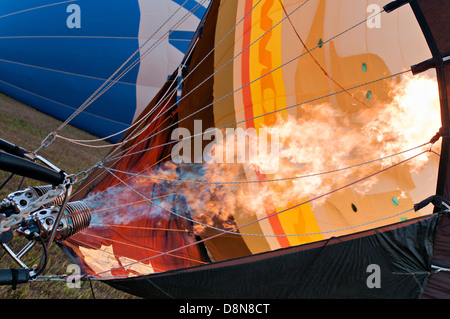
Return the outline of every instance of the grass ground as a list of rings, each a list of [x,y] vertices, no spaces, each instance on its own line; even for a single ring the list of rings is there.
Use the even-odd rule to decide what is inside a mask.
[[[7,96],[0,94],[0,138],[21,146],[29,150],[36,150],[44,138],[59,126],[61,122]],[[0,299],[89,299],[93,298],[102,299],[126,299],[135,297],[117,290],[99,281],[83,282],[80,288],[69,288],[64,281],[45,281],[18,285],[14,291],[8,286],[0,286]],[[107,155],[108,149],[97,149],[81,147],[58,138],[50,147],[43,149],[38,153],[68,173],[77,173],[87,169]],[[67,266],[73,262],[54,244],[50,250],[47,268],[42,275],[61,275],[66,274]],[[62,130],[61,134],[72,138],[85,139],[94,137],[69,125]],[[0,201],[10,193],[18,189],[21,179],[15,176],[0,192]],[[5,252],[0,247],[0,269],[18,267]],[[20,238],[11,243],[11,247],[17,251],[27,243],[24,239]],[[10,173],[0,171],[0,184],[8,177]],[[29,257],[31,262],[41,253],[37,251]],[[31,185],[39,185],[35,183]]]

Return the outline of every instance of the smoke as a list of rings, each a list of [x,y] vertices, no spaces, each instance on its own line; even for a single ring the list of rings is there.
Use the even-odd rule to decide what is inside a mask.
[[[439,100],[436,80],[425,77],[405,77],[399,86],[392,88],[390,103],[379,103],[355,112],[347,112],[327,104],[302,106],[300,117],[279,118],[275,124],[266,128],[269,136],[276,136],[276,156],[277,170],[270,170],[271,174],[265,173],[275,160],[267,156],[261,156],[250,162],[228,161],[220,163],[211,161],[198,164],[165,162],[156,170],[132,173],[146,176],[131,176],[126,182],[128,186],[122,184],[92,195],[85,200],[93,212],[91,225],[114,224],[126,224],[133,220],[152,217],[169,218],[175,214],[194,219],[193,228],[195,233],[201,235],[208,226],[229,229],[234,228],[233,215],[254,215],[266,209],[267,205],[277,208],[284,208],[293,203],[298,203],[300,199],[320,195],[419,153],[422,148],[367,165],[355,165],[395,154],[428,142],[440,126]],[[430,155],[424,154],[406,163],[410,170],[420,170],[427,162]],[[368,191],[378,181],[376,176],[357,185],[358,189]],[[214,146],[210,151],[227,149],[227,138]],[[234,138],[233,147],[239,147],[238,140]],[[258,144],[250,144],[245,146],[258,148]],[[357,166],[351,169],[341,169],[351,166]],[[276,181],[264,182],[268,179]]]

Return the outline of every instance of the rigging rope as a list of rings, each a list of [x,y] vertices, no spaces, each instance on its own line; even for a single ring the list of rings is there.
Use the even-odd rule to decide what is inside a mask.
[[[102,138],[87,140],[81,140],[68,138],[57,134],[56,137],[78,145],[93,148],[103,148],[110,147],[119,146],[132,140],[137,137],[147,128],[152,124],[150,123],[148,124],[137,133],[131,132],[130,134],[132,136],[120,142],[112,144],[96,145],[89,145],[82,142],[87,142],[91,143],[106,140],[130,130],[132,128],[136,126],[147,119],[159,105],[159,104],[150,110],[147,114],[136,121],[131,125],[120,131],[112,134],[108,136]],[[177,92],[173,91],[170,96],[172,96]],[[174,83],[176,82],[172,82],[171,87]],[[164,96],[169,92],[167,91]]]

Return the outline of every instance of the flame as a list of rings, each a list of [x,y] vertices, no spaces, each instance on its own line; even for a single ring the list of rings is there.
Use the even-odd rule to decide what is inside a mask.
[[[201,235],[208,225],[225,229],[234,229],[233,215],[240,214],[254,215],[263,210],[268,202],[277,207],[285,207],[294,200],[322,194],[342,185],[347,181],[362,177],[375,169],[395,164],[419,152],[415,150],[371,164],[369,168],[362,166],[345,170],[340,169],[404,151],[428,142],[440,126],[439,98],[436,80],[425,76],[407,76],[398,84],[392,87],[390,102],[386,103],[379,102],[358,112],[347,113],[328,104],[302,106],[302,116],[298,118],[281,118],[268,128],[268,138],[277,143],[276,161],[265,153],[252,162],[185,164],[175,164],[169,161],[150,173],[145,173],[149,178],[133,177],[129,185],[112,188],[101,194],[94,194],[87,200],[93,207],[93,223],[124,224],[131,218],[148,218],[149,210],[148,202],[143,205],[142,200],[137,194],[141,193],[154,202],[151,214],[168,218],[173,214],[187,216],[195,221],[193,228],[195,234]],[[118,208],[109,210],[109,215],[96,215],[95,211],[104,211],[104,205],[119,206],[128,203],[132,208],[125,217]],[[412,170],[420,170],[430,159],[428,153],[406,163]],[[254,177],[266,172],[270,168],[271,173],[264,177],[278,181],[249,183]],[[226,139],[215,145],[215,151],[231,149]],[[357,186],[369,190],[376,182],[375,178]],[[170,196],[152,197],[152,188],[156,185],[159,194],[176,194]],[[259,153],[258,144],[250,143],[248,147],[257,148],[249,151]],[[196,181],[200,183],[179,183],[172,180]],[[233,149],[240,142],[233,137]],[[336,170],[340,171],[328,174],[317,174]],[[279,165],[274,171],[274,161]]]
[[[363,127],[363,133],[380,144],[381,148],[380,155],[386,155],[398,152],[402,150],[410,148],[425,142],[433,136],[440,127],[439,97],[436,79],[425,76],[412,77],[414,76],[406,76],[403,81],[404,84],[393,89],[392,93],[393,97],[392,103],[384,105],[382,112],[378,112],[371,122]],[[426,163],[428,158],[424,157],[414,162],[417,168]],[[367,117],[371,115],[363,113],[362,117]],[[388,165],[393,162],[387,162]]]

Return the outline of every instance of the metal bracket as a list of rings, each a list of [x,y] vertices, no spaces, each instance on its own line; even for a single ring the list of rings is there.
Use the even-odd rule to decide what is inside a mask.
[[[426,71],[432,68],[437,68],[450,63],[450,54],[448,54],[443,57],[439,56],[435,57],[432,58],[422,62],[415,65],[411,66],[411,70],[413,74],[414,75],[425,72]]]

